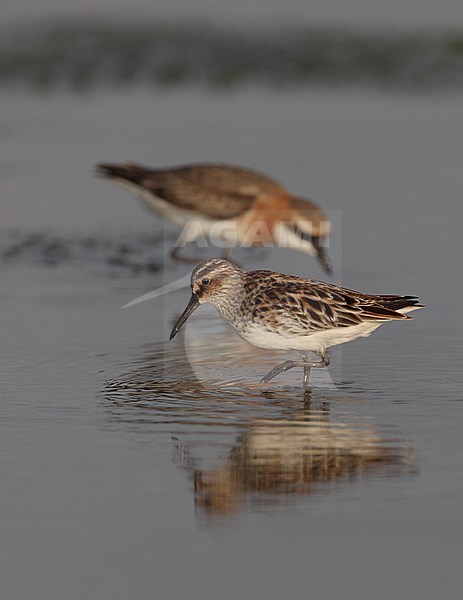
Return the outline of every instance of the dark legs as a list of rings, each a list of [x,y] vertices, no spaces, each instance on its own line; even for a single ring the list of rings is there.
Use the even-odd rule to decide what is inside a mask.
[[[322,368],[327,367],[331,362],[324,352],[320,352],[321,361],[309,361],[307,354],[304,354],[301,361],[293,360],[288,360],[272,369],[261,381],[261,383],[266,383],[281,373],[283,373],[293,368],[299,367],[303,367],[303,383],[305,392],[309,390],[309,380],[311,368]]]
[[[303,382],[304,390],[307,391],[309,390],[309,380],[311,368],[310,366],[304,366],[303,369]],[[307,356],[304,356],[303,360],[303,364],[307,362]]]

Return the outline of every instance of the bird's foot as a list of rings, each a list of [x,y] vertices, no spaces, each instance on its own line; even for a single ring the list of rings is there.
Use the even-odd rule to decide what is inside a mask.
[[[303,375],[303,379],[304,391],[310,391],[309,380],[311,368],[326,368],[331,362],[325,354],[320,354],[322,361],[309,361],[306,355],[302,360],[289,360],[273,368],[267,375],[262,378],[261,383],[267,383],[278,375],[296,367],[302,367],[304,372]]]

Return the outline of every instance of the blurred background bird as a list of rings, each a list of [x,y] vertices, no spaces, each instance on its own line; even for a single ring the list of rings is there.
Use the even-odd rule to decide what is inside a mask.
[[[135,192],[150,210],[181,227],[182,232],[171,253],[174,259],[189,262],[196,262],[200,259],[181,256],[180,251],[187,243],[201,239],[207,239],[224,249],[224,256],[228,257],[234,246],[260,246],[277,245],[296,249],[315,256],[326,273],[332,273],[332,264],[327,252],[330,230],[329,219],[320,207],[310,200],[294,196],[277,181],[266,175],[246,168],[221,164],[197,164],[161,169],[154,169],[131,163],[118,164],[102,163],[97,166],[98,173]]]

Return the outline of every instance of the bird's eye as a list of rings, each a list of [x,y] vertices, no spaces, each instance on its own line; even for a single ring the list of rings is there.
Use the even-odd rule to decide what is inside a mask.
[[[208,278],[204,278],[201,280],[201,284],[205,286],[209,285],[210,281]]]

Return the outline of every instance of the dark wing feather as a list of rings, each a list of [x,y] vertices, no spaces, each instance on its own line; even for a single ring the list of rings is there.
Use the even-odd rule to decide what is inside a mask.
[[[102,164],[98,166],[100,173],[108,177],[127,181],[184,210],[199,211],[210,218],[219,219],[234,218],[252,208],[257,198],[281,194],[282,188],[277,182],[259,173],[246,169],[223,165],[201,164],[169,169],[155,170],[132,164],[120,165]]]
[[[416,298],[411,296],[381,296],[367,295],[330,284],[266,271],[254,271],[247,274],[245,285],[249,316],[273,330],[276,326],[288,334],[301,335],[338,327],[348,327],[367,321],[406,319],[410,318],[395,310],[409,306],[418,306]]]

